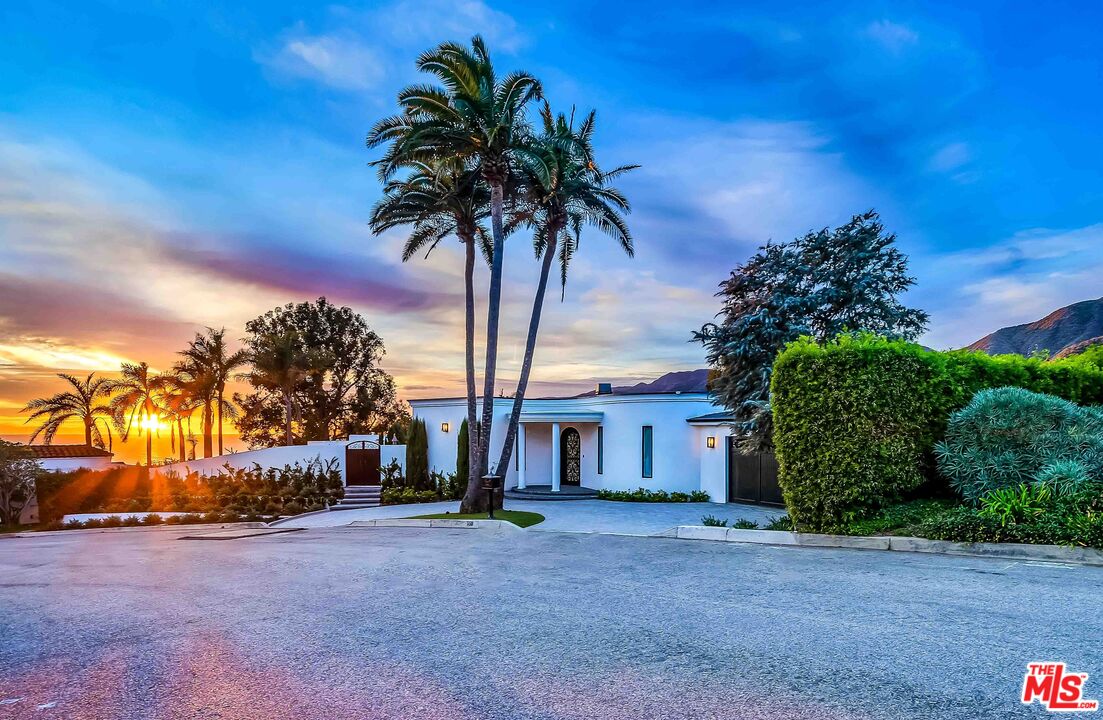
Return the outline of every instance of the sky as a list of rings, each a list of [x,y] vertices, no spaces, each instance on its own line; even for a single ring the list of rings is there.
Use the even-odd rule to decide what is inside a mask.
[[[418,53],[440,42],[483,34],[501,73],[522,68],[539,76],[554,110],[597,110],[596,148],[603,165],[642,164],[618,183],[634,204],[629,220],[638,252],[631,260],[597,230],[586,232],[563,298],[548,297],[531,393],[587,389],[600,379],[623,383],[704,366],[703,350],[689,336],[717,312],[716,285],[767,240],[786,240],[874,207],[909,257],[917,284],[905,300],[932,314],[926,345],[959,348],[999,327],[1035,320],[1062,305],[1103,295],[1103,147],[1100,143],[1103,7],[1093,3],[972,2],[740,3],[487,3],[480,0],[426,0],[334,5],[277,0],[194,3],[9,0],[0,5],[0,361],[0,435],[26,437],[20,409],[28,399],[61,390],[55,372],[112,372],[120,362],[144,360],[163,370],[198,329],[221,326],[240,339],[246,321],[278,305],[324,296],[360,311],[387,344],[386,367],[405,398],[463,394],[462,256],[457,242],[443,245],[429,257],[400,262],[401,229],[373,237],[366,222],[381,189],[363,138],[375,120],[394,112],[396,91],[423,79],[413,66]],[[508,391],[519,367],[537,267],[529,238],[516,234],[507,243],[500,388]]]

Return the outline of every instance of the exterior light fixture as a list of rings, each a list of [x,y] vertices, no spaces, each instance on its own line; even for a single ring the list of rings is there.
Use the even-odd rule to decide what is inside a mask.
[[[448,422],[444,422],[441,424],[441,428],[442,432],[447,433],[449,432],[450,427]]]
[[[708,436],[706,439],[706,443],[707,447],[711,449],[716,447],[716,438],[713,436]]]

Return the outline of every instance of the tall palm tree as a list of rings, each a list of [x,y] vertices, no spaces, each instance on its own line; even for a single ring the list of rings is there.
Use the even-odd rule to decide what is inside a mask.
[[[160,376],[159,404],[165,413],[165,418],[171,425],[171,447],[174,452],[178,452],[179,461],[183,462],[187,460],[184,428],[185,422],[190,426],[190,417],[201,404],[201,400],[190,393],[188,378],[176,372],[164,373]]]
[[[71,386],[71,390],[59,393],[50,397],[31,400],[21,411],[31,413],[25,422],[42,421],[30,437],[31,444],[41,434],[46,445],[51,444],[60,427],[65,423],[72,420],[80,421],[84,428],[85,445],[111,449],[113,444],[111,425],[112,412],[109,402],[112,391],[112,381],[107,378],[96,378],[93,372],[83,379],[64,373],[58,373],[59,377]]]
[[[561,285],[565,288],[569,263],[577,250],[583,225],[590,224],[612,236],[630,258],[634,253],[633,241],[623,214],[630,212],[629,202],[622,193],[608,184],[611,180],[639,166],[628,164],[603,173],[595,162],[592,146],[592,138],[595,126],[595,113],[591,111],[576,130],[572,119],[560,114],[553,118],[550,106],[545,102],[542,110],[543,134],[521,151],[519,163],[524,204],[510,223],[530,226],[534,231],[534,249],[538,257],[542,257],[541,271],[531,313],[522,366],[504,443],[494,474],[502,475],[508,467],[516,436],[521,411],[532,366],[546,289],[558,248]]]
[[[224,397],[226,384],[236,369],[247,363],[248,355],[244,348],[230,353],[225,337],[226,332],[225,328],[216,330],[208,327],[205,334],[198,334],[180,354],[185,358],[184,365],[191,368],[193,377],[201,377],[210,385],[211,397],[205,406],[204,445],[205,456],[210,458],[212,430],[211,426],[213,410],[217,408],[217,423],[218,455],[223,454],[223,419],[227,414],[232,418],[237,416],[237,411]]]
[[[185,351],[179,354],[185,355],[184,359],[174,364],[172,371],[174,376],[188,395],[197,403],[197,408],[202,406],[201,424],[203,456],[208,458],[213,456],[213,427],[214,405],[217,395],[214,377],[207,368],[188,355]]]
[[[411,225],[412,231],[404,247],[402,257],[404,262],[425,248],[426,257],[448,235],[454,234],[465,247],[465,357],[468,427],[476,427],[477,401],[474,356],[475,310],[473,277],[477,241],[488,261],[492,252],[483,223],[488,214],[490,194],[478,171],[457,163],[441,163],[435,166],[422,163],[412,163],[410,176],[388,182],[383,197],[372,211],[371,228],[377,234],[396,226]],[[469,468],[477,469],[477,437],[472,433],[468,444]],[[470,485],[472,472],[466,480]]]
[[[146,466],[152,466],[152,444],[153,428],[148,426],[158,418],[162,409],[159,403],[159,397],[165,381],[152,372],[146,362],[136,364],[123,363],[121,367],[121,378],[112,383],[113,396],[110,405],[116,426],[120,431],[122,440],[126,441],[137,423],[139,437],[145,430],[146,442]]]
[[[276,394],[282,399],[284,405],[285,445],[290,446],[294,444],[293,423],[297,415],[295,400],[295,388],[308,376],[312,363],[310,355],[302,350],[300,337],[294,332],[261,335],[250,342],[249,360],[252,365],[249,371],[238,376],[254,386]]]
[[[478,445],[478,474],[472,477],[461,505],[461,511],[484,509],[485,499],[477,480],[487,466],[492,425],[505,234],[503,223],[506,190],[514,155],[529,133],[524,114],[527,103],[542,96],[541,83],[528,73],[514,72],[499,81],[482,37],[474,36],[470,48],[456,43],[445,43],[423,54],[416,63],[419,69],[435,76],[443,86],[419,85],[406,88],[397,95],[403,114],[384,119],[375,125],[366,139],[370,148],[390,142],[383,158],[376,162],[383,180],[413,162],[471,162],[476,164],[490,188],[490,210],[493,245],[487,316],[487,333],[481,430]]]

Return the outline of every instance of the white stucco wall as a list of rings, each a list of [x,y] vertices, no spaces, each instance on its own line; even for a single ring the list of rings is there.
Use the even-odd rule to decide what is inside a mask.
[[[726,476],[725,437],[729,431],[721,426],[699,427],[688,424],[686,419],[722,410],[703,393],[620,395],[548,400],[525,400],[524,413],[600,412],[604,436],[604,473],[597,474],[597,422],[560,422],[560,432],[571,426],[579,431],[582,442],[582,485],[596,489],[632,490],[639,487],[686,492],[702,489],[716,502],[726,501]],[[439,400],[410,400],[414,415],[426,421],[429,446],[429,463],[432,468],[445,472],[455,472],[458,429],[466,415],[465,398]],[[526,424],[526,483],[530,485],[551,485],[551,422]],[[512,399],[495,399],[491,463],[496,462],[502,446]],[[653,426],[653,478],[642,477],[642,427]],[[507,488],[517,485],[517,460],[512,460],[506,474]],[[709,435],[717,436],[717,448],[707,450],[704,439]],[[449,433],[444,433],[440,427],[443,422],[449,423]]]
[[[105,470],[116,464],[110,457],[72,457],[68,458],[54,458],[38,459],[39,463],[44,470],[53,471],[71,471],[80,469],[97,470]]]
[[[335,460],[340,468],[343,483],[347,481],[345,470],[345,448],[349,443],[364,440],[376,441],[376,436],[351,436],[348,440],[326,441],[312,441],[304,445],[281,446],[228,454],[165,465],[163,469],[185,474],[193,472],[203,475],[217,475],[225,465],[238,469],[246,469],[258,464],[262,469],[279,468],[297,463],[304,466],[311,461],[320,460],[323,464]],[[405,470],[405,445],[380,445],[380,466],[385,467],[394,459]]]

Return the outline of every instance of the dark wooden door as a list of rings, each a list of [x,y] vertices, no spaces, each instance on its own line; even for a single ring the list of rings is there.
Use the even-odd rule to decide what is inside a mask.
[[[377,444],[366,441],[357,441],[346,446],[346,485],[380,485],[380,450]]]
[[[561,434],[560,459],[561,463],[560,472],[560,485],[581,486],[581,441],[579,432],[574,428],[567,428]]]
[[[784,504],[778,481],[778,464],[775,457],[768,453],[742,453],[736,445],[736,438],[728,436],[728,501],[773,504]]]

